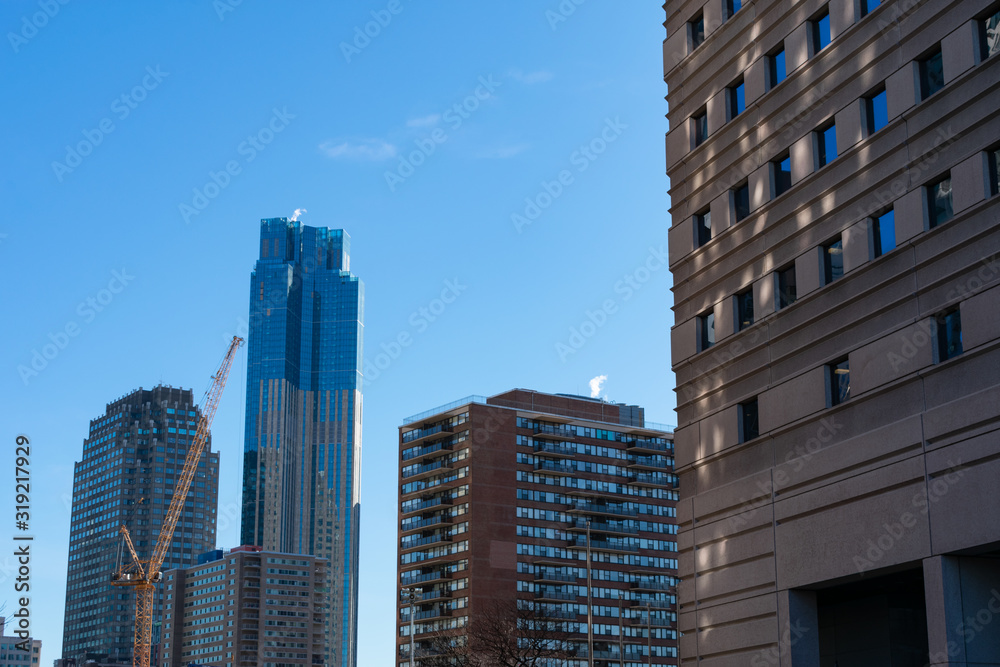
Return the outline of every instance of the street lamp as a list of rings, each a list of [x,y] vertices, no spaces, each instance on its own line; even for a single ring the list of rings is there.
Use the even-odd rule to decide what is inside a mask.
[[[415,661],[414,619],[415,615],[414,607],[417,599],[419,589],[415,588],[403,588],[402,592],[404,599],[408,600],[410,606],[409,619],[410,649],[409,663],[410,667],[414,667]]]

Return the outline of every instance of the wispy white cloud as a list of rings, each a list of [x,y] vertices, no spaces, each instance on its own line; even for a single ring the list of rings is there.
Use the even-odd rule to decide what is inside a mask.
[[[600,375],[593,378],[589,381],[590,392],[591,398],[598,398],[603,388],[603,384],[607,379],[607,375]]]
[[[407,127],[426,127],[435,125],[441,120],[441,115],[436,113],[421,117],[409,119],[406,123]]]
[[[396,146],[384,140],[379,139],[341,140],[327,140],[319,146],[320,150],[329,157],[336,159],[349,159],[379,161],[394,157],[397,152]]]
[[[524,152],[530,148],[530,144],[524,143],[520,143],[496,148],[484,151],[479,153],[478,157],[484,159],[504,159],[512,157]]]
[[[292,221],[298,221],[299,217],[303,214],[307,212],[307,210],[303,208],[297,208],[294,212],[291,218]]]
[[[547,82],[553,78],[554,74],[551,72],[543,70],[525,73],[520,70],[511,70],[508,75],[518,82],[529,85]]]

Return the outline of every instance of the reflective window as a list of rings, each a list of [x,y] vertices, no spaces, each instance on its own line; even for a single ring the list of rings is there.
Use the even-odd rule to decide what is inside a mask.
[[[784,46],[778,50],[771,54],[768,58],[769,79],[768,84],[769,90],[780,83],[787,77],[785,54]]]
[[[919,62],[921,93],[921,99],[926,99],[943,88],[944,84],[942,56],[940,49]]]
[[[881,4],[881,0],[860,0],[860,16],[863,17],[865,16],[875,9]]]
[[[847,359],[843,359],[828,366],[831,389],[831,405],[837,405],[849,399],[850,395],[850,375],[848,361]]]
[[[712,234],[711,227],[711,216],[710,209],[706,209],[694,216],[694,222],[697,238],[697,247],[700,247],[708,243],[711,239]]]
[[[748,216],[750,212],[750,205],[749,188],[748,183],[744,183],[733,190],[734,208],[735,219],[737,223]]]
[[[758,404],[758,400],[755,398],[739,405],[740,433],[740,442],[745,442],[759,437]]]
[[[896,238],[894,220],[894,209],[890,210],[874,218],[873,223],[873,247],[874,257],[878,257],[895,249],[896,245]]]
[[[926,187],[927,188],[929,221],[929,226],[932,228],[950,220],[953,215],[951,179],[950,181],[950,175]]]
[[[868,133],[869,135],[873,134],[887,125],[888,120],[887,113],[887,95],[884,89],[879,92],[865,99],[866,121]]]
[[[735,118],[745,110],[745,89],[742,77],[739,81],[730,86],[728,90],[729,107],[729,119],[731,120]]]
[[[744,291],[736,295],[737,312],[738,322],[738,331],[742,331],[750,326],[754,323],[754,308],[753,291],[752,288]]]
[[[831,31],[829,11],[825,11],[811,22],[813,49],[813,54],[818,53],[830,43],[831,39]]]
[[[981,25],[981,42],[984,60],[1000,52],[1000,11],[997,12],[982,20]]]
[[[817,161],[818,167],[822,167],[833,161],[837,156],[836,129],[834,124],[831,123],[826,126],[816,131]]]
[[[823,247],[823,255],[824,285],[830,284],[843,276],[843,246],[842,241],[839,237],[837,240],[828,244]]]
[[[706,140],[708,135],[707,120],[707,113],[703,110],[692,117],[694,128],[694,144],[696,147],[700,145]]]
[[[698,317],[699,319],[698,324],[700,329],[699,333],[700,343],[699,351],[703,351],[711,347],[716,341],[714,323],[714,311],[710,311]]]
[[[958,308],[936,316],[936,326],[938,349],[938,361],[945,361],[963,353],[960,312]]]
[[[782,157],[773,162],[774,184],[775,197],[779,196],[788,190],[791,186],[790,155],[786,154]]]
[[[726,0],[727,17],[731,17],[741,9],[742,5],[742,0]]]
[[[699,13],[696,17],[689,22],[691,36],[692,50],[695,49],[703,43],[705,38],[705,34],[704,17],[703,13]]]
[[[778,309],[786,307],[794,303],[797,297],[795,266],[793,264],[777,272],[778,292]]]

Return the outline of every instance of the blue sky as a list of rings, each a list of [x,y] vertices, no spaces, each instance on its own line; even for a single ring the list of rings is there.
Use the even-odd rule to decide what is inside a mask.
[[[352,239],[352,268],[366,284],[365,357],[369,370],[364,399],[359,661],[362,666],[391,664],[394,617],[397,427],[405,417],[472,394],[490,395],[515,387],[589,395],[589,380],[604,375],[601,396],[646,407],[649,420],[674,423],[673,378],[669,370],[670,280],[665,258],[668,202],[663,155],[666,103],[661,67],[662,13],[659,3],[556,0],[511,4],[369,0],[346,3],[197,1],[126,3],[38,0],[0,3],[2,77],[7,92],[0,191],[8,211],[0,222],[3,317],[0,385],[10,473],[0,480],[0,497],[13,515],[13,439],[22,432],[33,442],[33,629],[44,642],[43,664],[60,655],[72,472],[90,421],[121,394],[162,383],[204,391],[231,335],[246,326],[250,271],[256,258],[260,218],[300,214],[305,224],[346,229]],[[219,545],[238,544],[238,511],[246,362],[236,363],[213,429],[214,448],[222,454]],[[0,600],[14,600],[12,559],[0,556]],[[442,291],[456,298],[441,308]]]

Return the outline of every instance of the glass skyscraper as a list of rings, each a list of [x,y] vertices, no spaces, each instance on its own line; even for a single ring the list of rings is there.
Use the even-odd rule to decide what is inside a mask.
[[[349,236],[342,230],[309,227],[283,217],[261,220],[260,255],[251,277],[242,523],[242,543],[275,551],[316,555],[329,559],[329,605],[327,623],[327,665],[354,667],[356,660],[360,470],[361,454],[363,283],[349,271]]]

